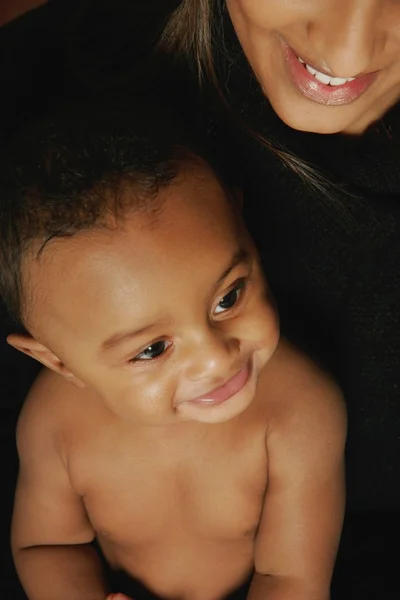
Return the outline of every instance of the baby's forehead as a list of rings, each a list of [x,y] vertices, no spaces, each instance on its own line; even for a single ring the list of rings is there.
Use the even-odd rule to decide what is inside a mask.
[[[169,185],[159,190],[157,196],[137,210],[137,206],[130,208],[129,195],[137,192],[127,185],[120,192],[128,196],[126,204],[127,210],[115,216],[111,211],[91,227],[74,233],[50,239],[40,251],[39,240],[25,262],[24,271],[24,286],[33,306],[44,305],[43,298],[56,298],[58,303],[63,295],[78,295],[89,298],[89,291],[85,288],[96,288],[99,293],[104,293],[106,285],[122,288],[126,280],[144,268],[156,272],[159,262],[165,260],[165,269],[172,276],[182,260],[190,264],[200,252],[205,256],[211,252],[215,239],[233,245],[236,234],[236,226],[228,192],[208,167],[195,167],[184,171]],[[125,274],[118,280],[109,278],[112,272]],[[61,294],[57,294],[57,289],[63,290]]]
[[[79,231],[52,236],[51,238],[35,240],[24,261],[30,270],[33,264],[47,269],[59,258],[63,259],[67,256],[71,257],[82,252],[83,247],[87,250],[108,247],[121,237],[128,236],[138,241],[138,234],[146,232],[148,238],[159,235],[157,231],[161,226],[164,230],[176,227],[179,221],[192,224],[201,223],[205,215],[218,214],[221,221],[224,213],[230,217],[230,210],[225,210],[231,205],[228,193],[214,179],[211,185],[206,185],[211,180],[200,179],[194,176],[190,176],[183,181],[178,180],[166,188],[160,190],[156,197],[151,201],[139,207],[126,205],[126,209],[118,214],[108,211],[94,224]],[[123,192],[128,195],[132,195],[132,190],[128,186]]]

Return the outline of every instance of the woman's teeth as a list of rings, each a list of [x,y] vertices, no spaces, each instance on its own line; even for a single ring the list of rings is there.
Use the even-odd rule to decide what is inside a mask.
[[[298,55],[299,62],[303,64],[309,73],[315,77],[319,82],[326,85],[337,86],[344,85],[345,83],[353,81],[356,78],[347,78],[331,77],[325,74],[320,72],[309,65],[302,59]]]

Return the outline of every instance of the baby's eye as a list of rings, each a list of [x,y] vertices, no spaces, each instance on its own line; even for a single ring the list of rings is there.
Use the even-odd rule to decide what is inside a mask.
[[[169,346],[171,342],[165,341],[159,341],[150,345],[133,359],[134,362],[148,360],[152,360],[162,355]]]
[[[245,285],[245,281],[246,280],[242,279],[237,281],[233,288],[226,294],[222,297],[215,309],[215,314],[219,314],[227,311],[234,307],[240,298],[243,292]]]

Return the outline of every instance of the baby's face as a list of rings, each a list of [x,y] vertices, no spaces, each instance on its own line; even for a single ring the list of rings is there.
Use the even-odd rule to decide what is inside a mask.
[[[199,173],[187,172],[168,188],[161,191],[162,206],[156,214],[130,214],[120,227],[99,229],[49,243],[40,259],[30,265],[32,290],[39,290],[33,300],[35,308],[31,332],[58,356],[65,365],[87,386],[95,390],[105,405],[122,419],[144,425],[165,425],[182,420],[215,423],[231,419],[246,409],[254,397],[259,372],[275,350],[279,335],[276,313],[263,280],[255,250],[227,193],[206,169]]]

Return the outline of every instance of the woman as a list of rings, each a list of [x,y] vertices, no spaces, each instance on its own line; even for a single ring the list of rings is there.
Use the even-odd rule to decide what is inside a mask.
[[[400,8],[387,0],[374,0],[367,2],[356,0],[313,0],[292,2],[277,0],[228,0],[225,6],[246,57],[265,94],[278,116],[292,128],[319,133],[362,133],[374,121],[382,116],[398,99],[400,92]],[[211,61],[207,64],[213,44],[213,26],[218,18],[216,0],[184,0],[180,4],[164,34],[164,38],[174,39],[175,45],[189,53],[193,51],[199,67],[211,69]]]
[[[247,220],[257,240],[268,277],[280,307],[283,329],[324,361],[337,377],[347,398],[349,415],[348,471],[348,507],[354,510],[398,510],[400,504],[400,256],[400,107],[395,105],[400,96],[400,5],[390,0],[227,0],[183,0],[172,15],[162,35],[161,48],[187,62],[206,90],[206,105],[211,107],[209,88],[217,89],[215,97],[223,95],[214,141],[235,165],[234,174],[241,172]],[[266,144],[276,149],[270,153],[265,150]]]

